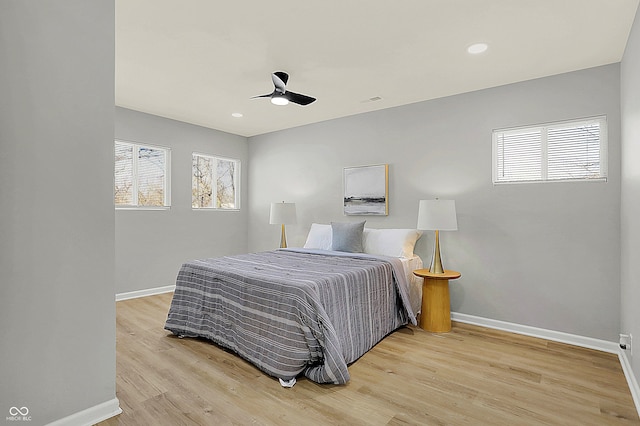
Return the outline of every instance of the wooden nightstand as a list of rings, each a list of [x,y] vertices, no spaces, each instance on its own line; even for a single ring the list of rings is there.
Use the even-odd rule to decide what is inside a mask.
[[[447,332],[451,330],[450,301],[448,280],[457,279],[462,275],[459,272],[448,270],[441,274],[432,273],[427,269],[419,269],[412,272],[417,276],[423,277],[423,288],[421,313],[419,326],[425,330],[432,332]]]

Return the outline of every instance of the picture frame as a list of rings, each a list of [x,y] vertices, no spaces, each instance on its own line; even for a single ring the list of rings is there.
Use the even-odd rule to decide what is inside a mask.
[[[343,206],[345,215],[388,215],[388,164],[351,167],[344,167],[343,192]]]

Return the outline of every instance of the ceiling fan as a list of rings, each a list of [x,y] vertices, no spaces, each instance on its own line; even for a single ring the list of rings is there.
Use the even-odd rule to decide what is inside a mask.
[[[301,105],[307,105],[315,101],[316,98],[301,94],[296,93],[286,90],[286,85],[289,77],[287,73],[280,71],[278,71],[271,74],[272,80],[275,87],[273,92],[269,94],[260,95],[252,97],[253,98],[270,97],[273,104],[280,105],[286,105],[291,102]]]

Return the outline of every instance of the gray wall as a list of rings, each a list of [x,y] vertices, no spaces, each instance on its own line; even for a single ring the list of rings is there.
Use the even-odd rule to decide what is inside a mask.
[[[42,425],[115,399],[115,348],[113,175],[114,69],[114,2],[110,0],[87,1],[77,0],[28,2],[10,0],[0,2],[0,358],[0,418],[8,416],[11,406],[28,407],[32,425]]]
[[[275,248],[279,240],[279,227],[268,223],[269,202],[280,201],[297,202],[298,224],[287,227],[289,246],[302,246],[311,223],[362,219],[342,216],[342,169],[347,166],[388,163],[390,171],[390,213],[388,217],[366,217],[368,227],[416,227],[418,200],[438,197],[456,199],[460,231],[441,233],[443,260],[447,268],[461,271],[463,277],[451,284],[452,311],[617,342],[620,317],[620,105],[619,64],[616,64],[339,119],[250,138],[249,251]],[[497,128],[525,125],[607,114],[609,133],[609,180],[605,183],[592,182],[508,185],[492,185],[491,134]],[[431,256],[432,234],[427,234],[418,243],[417,252],[427,264]]]
[[[115,133],[117,139],[164,146],[171,148],[171,190],[172,206],[169,210],[156,211],[116,210],[116,293],[120,293],[165,286],[173,285],[180,265],[188,259],[214,257],[247,252],[247,240],[246,223],[248,153],[247,138],[135,111],[117,107]],[[223,156],[241,160],[241,181],[242,198],[240,211],[195,211],[191,209],[191,169],[193,152]]]
[[[622,272],[621,327],[621,333],[631,333],[634,337],[635,354],[630,361],[637,381],[640,382],[640,297],[640,233],[640,22],[640,10],[636,17],[625,52],[621,67],[622,153],[622,190],[621,219]]]

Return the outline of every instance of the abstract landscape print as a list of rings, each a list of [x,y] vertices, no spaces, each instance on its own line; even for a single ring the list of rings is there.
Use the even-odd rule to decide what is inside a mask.
[[[350,167],[344,168],[344,215],[388,215],[388,164],[382,164],[380,165]]]

